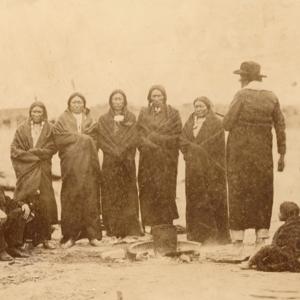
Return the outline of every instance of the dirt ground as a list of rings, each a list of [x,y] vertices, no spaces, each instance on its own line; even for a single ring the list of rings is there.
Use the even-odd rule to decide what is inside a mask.
[[[140,262],[132,262],[126,259],[111,262],[103,259],[102,252],[111,249],[119,249],[122,245],[112,245],[112,241],[105,238],[99,248],[90,247],[87,241],[83,240],[76,244],[73,248],[66,250],[58,248],[53,251],[47,251],[40,248],[35,249],[32,258],[25,260],[18,259],[14,264],[0,263],[0,299],[34,300],[39,299],[77,299],[150,300],[211,299],[300,299],[300,274],[286,273],[269,273],[241,270],[237,264],[228,264],[214,263],[205,259],[205,252],[217,250],[221,247],[202,248],[200,259],[189,263],[184,263],[174,259],[166,258],[153,258]],[[278,205],[283,201],[287,200],[299,203],[300,181],[300,135],[298,130],[288,130],[288,147],[287,164],[285,173],[275,173],[275,195],[274,208],[271,231],[272,233],[281,225],[277,220]],[[178,205],[181,217],[176,223],[184,226],[184,209],[185,205],[184,188],[184,166],[181,160],[179,169],[178,184]],[[246,242],[250,244],[254,241],[254,232],[250,230],[246,237]],[[58,244],[60,232],[58,227],[54,235],[55,242]],[[55,183],[55,188],[58,196],[59,184]]]
[[[207,262],[204,257],[195,262],[189,263],[183,263],[171,258],[154,258],[139,262],[132,262],[126,259],[118,262],[108,262],[100,255],[104,250],[120,248],[104,241],[102,247],[94,248],[88,245],[87,241],[82,241],[71,249],[67,250],[58,249],[53,251],[46,251],[39,248],[35,249],[33,257],[27,260],[18,260],[13,264],[2,264],[0,279],[0,299],[22,299],[26,300],[45,299],[53,300],[58,299],[110,299],[147,300],[160,299],[164,300],[191,299],[268,299],[300,299],[300,274],[288,273],[267,273],[241,270],[237,264],[226,264]]]

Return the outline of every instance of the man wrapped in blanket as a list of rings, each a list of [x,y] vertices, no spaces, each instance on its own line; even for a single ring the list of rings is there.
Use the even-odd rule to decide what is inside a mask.
[[[23,244],[23,235],[25,227],[26,220],[30,213],[30,209],[27,204],[19,203],[16,201],[5,195],[3,190],[0,186],[0,261],[12,261],[13,257],[26,258],[29,256],[28,253],[21,248]]]

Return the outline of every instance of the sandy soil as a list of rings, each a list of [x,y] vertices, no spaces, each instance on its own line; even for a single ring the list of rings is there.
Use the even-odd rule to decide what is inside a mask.
[[[221,264],[208,262],[203,257],[198,261],[187,264],[171,258],[154,258],[140,262],[132,262],[125,259],[118,262],[107,262],[101,257],[101,253],[108,249],[116,249],[121,246],[112,246],[105,242],[97,249],[88,245],[86,241],[82,241],[71,249],[67,250],[58,249],[53,251],[46,251],[39,248],[35,249],[33,257],[27,260],[17,260],[13,265],[1,264],[0,287],[0,299],[26,299],[30,300],[41,299],[115,299],[146,300],[161,299],[165,300],[184,299],[267,299],[300,299],[300,274],[286,273],[268,273],[241,270],[237,264]]]
[[[190,263],[183,263],[173,259],[165,258],[154,258],[140,262],[132,262],[126,259],[121,259],[116,262],[109,262],[103,259],[102,253],[109,249],[117,249],[122,246],[112,246],[111,241],[104,239],[101,247],[93,248],[84,240],[69,250],[58,249],[53,251],[47,251],[40,248],[35,249],[32,257],[27,260],[16,260],[15,264],[0,263],[0,299],[61,299],[104,299],[145,300],[161,299],[165,300],[196,299],[300,299],[300,274],[286,273],[268,273],[241,270],[237,264],[223,264],[210,262],[205,259],[205,252],[219,249],[219,247],[212,249],[203,248],[200,260]],[[275,198],[271,232],[275,231],[280,224],[277,220],[278,205],[285,200],[296,201],[299,205],[300,183],[300,135],[298,130],[289,130],[288,135],[288,146],[287,167],[283,174],[275,173]],[[178,204],[181,217],[176,223],[184,225],[184,167],[181,160],[179,169],[178,184]],[[250,230],[247,234],[246,241],[251,244],[254,239],[254,233]],[[58,244],[60,233],[58,228],[53,236]],[[60,183],[55,183],[56,194],[59,194]],[[1,163],[8,162],[2,159]]]

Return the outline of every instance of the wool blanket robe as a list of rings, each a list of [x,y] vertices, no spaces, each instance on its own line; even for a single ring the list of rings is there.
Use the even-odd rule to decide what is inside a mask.
[[[180,141],[181,149],[185,159],[186,167],[185,190],[186,188],[186,213],[187,235],[188,239],[200,242],[204,242],[209,240],[224,243],[229,241],[227,201],[226,179],[225,168],[225,135],[221,120],[212,112],[208,113],[199,132],[195,138],[193,134],[194,116],[193,112],[184,126]]]
[[[57,214],[57,207],[52,184],[52,156],[57,152],[52,135],[52,128],[48,121],[45,121],[40,135],[35,146],[33,145],[33,141],[31,133],[31,122],[29,118],[28,120],[18,127],[11,145],[11,157],[12,163],[17,179],[14,197],[16,201],[29,204],[32,208],[39,222],[35,227],[34,232],[30,238],[37,244],[46,239],[51,239],[51,224],[56,224],[58,219]]]
[[[157,114],[153,112],[151,108],[143,108],[138,116],[137,126],[140,136],[139,153],[140,151],[138,178],[140,202],[141,204],[141,212],[143,225],[154,226],[152,225],[168,224],[172,223],[174,219],[178,218],[178,214],[176,202],[176,193],[177,173],[179,150],[179,138],[181,133],[182,127],[180,116],[177,110],[167,105],[164,110]]]
[[[72,113],[67,109],[58,119],[53,129],[54,140],[58,148],[61,165],[62,180],[61,199],[61,206],[62,210],[61,223],[63,238],[62,242],[70,238],[77,239],[84,237],[91,239],[102,239],[100,223],[100,169],[95,139],[94,141],[96,125],[93,121],[88,110],[83,114],[82,127],[81,132],[78,132],[76,120]]]
[[[98,146],[103,152],[102,176],[101,185],[101,197],[103,221],[108,234],[119,237],[123,237],[127,235],[140,235],[138,193],[137,189],[135,157],[138,138],[136,126],[136,116],[125,108],[124,113],[124,120],[120,122],[114,121],[114,113],[111,108],[109,112],[99,118],[98,125]]]

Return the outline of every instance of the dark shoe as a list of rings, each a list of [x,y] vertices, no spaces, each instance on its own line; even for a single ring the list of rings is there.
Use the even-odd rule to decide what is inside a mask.
[[[50,242],[52,241],[46,240],[43,242],[43,248],[49,250],[53,250],[57,248]]]
[[[0,253],[0,261],[12,261],[14,260],[12,256],[10,256],[5,250],[1,252]]]
[[[28,258],[30,255],[27,253],[28,252],[20,248],[14,247],[12,247],[7,249],[8,254],[12,256],[12,257],[23,258]]]
[[[23,250],[26,252],[32,251],[34,248],[33,242],[31,241],[26,241],[21,248]]]
[[[67,249],[72,247],[76,244],[75,243],[74,239],[70,239],[65,242],[66,243],[61,244],[61,248],[63,249]]]

